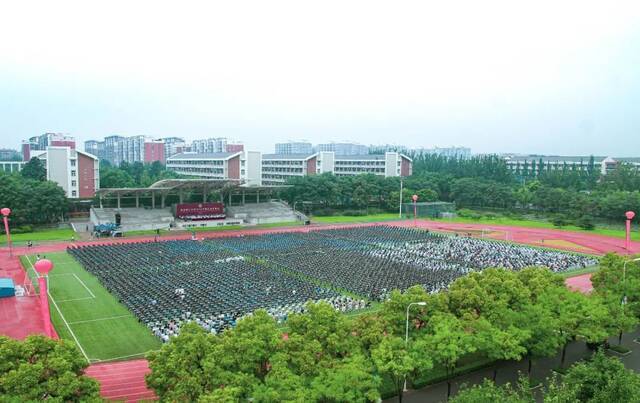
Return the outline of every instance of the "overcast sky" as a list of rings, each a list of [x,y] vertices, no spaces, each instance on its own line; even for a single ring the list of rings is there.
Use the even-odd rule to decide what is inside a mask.
[[[68,132],[80,141],[112,135],[182,136],[188,139],[223,136],[243,141],[248,148],[271,152],[274,142],[306,138],[314,143],[347,140],[368,144],[401,144],[424,147],[458,145],[471,147],[474,152],[503,152],[640,156],[640,1],[604,1],[511,1],[325,1],[242,1],[206,2],[172,1],[168,7],[157,1],[57,1],[45,2],[7,1],[0,10],[0,137],[6,146],[17,147],[22,139],[49,131]]]

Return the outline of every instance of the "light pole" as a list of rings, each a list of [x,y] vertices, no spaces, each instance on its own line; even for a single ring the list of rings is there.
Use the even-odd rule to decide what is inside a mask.
[[[410,307],[414,305],[421,306],[426,306],[427,304],[426,302],[422,301],[421,302],[417,302],[411,303],[407,306],[406,313],[406,319],[405,340],[405,350],[408,346],[409,323],[409,313]],[[406,375],[405,373],[404,380],[404,385],[403,392],[407,392],[407,384]]]
[[[46,335],[50,338],[53,336],[50,315],[48,299],[47,284],[48,273],[53,269],[53,263],[47,259],[40,259],[33,265],[39,275],[38,279],[40,295],[41,314],[44,325]]]
[[[635,216],[635,212],[631,211],[627,211],[625,214],[626,218],[626,233],[625,244],[625,248],[628,252],[630,249],[630,237],[631,221]]]
[[[401,177],[400,182],[400,187],[399,206],[399,217],[397,218],[401,219],[402,217],[402,203],[403,199],[402,195],[403,191],[403,180]]]
[[[7,244],[9,248],[9,252],[11,258],[12,256],[12,245],[11,241],[9,225],[8,220],[8,216],[10,215],[11,211],[10,209],[5,207],[0,210],[0,212],[3,216],[4,225],[7,238]]]

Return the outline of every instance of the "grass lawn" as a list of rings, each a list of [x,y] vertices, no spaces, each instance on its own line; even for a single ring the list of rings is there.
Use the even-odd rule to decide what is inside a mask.
[[[594,266],[588,267],[580,269],[573,270],[565,272],[558,273],[560,276],[565,278],[574,277],[585,274],[593,273],[597,272],[600,268],[599,264]]]
[[[47,258],[54,262],[54,268],[49,277],[50,301],[51,316],[56,331],[60,337],[76,343],[84,353],[85,357],[91,362],[142,357],[148,351],[158,349],[162,343],[143,325],[99,283],[98,279],[84,269],[78,262],[65,252],[47,254]],[[23,256],[20,260],[33,279],[36,275],[31,265],[35,262],[34,256]]]
[[[12,242],[15,244],[24,244],[30,240],[34,242],[43,241],[70,240],[72,236],[75,236],[75,232],[70,228],[50,228],[46,229],[35,229],[32,233],[14,234],[11,235]],[[7,240],[3,229],[3,233],[0,237],[0,245],[4,246]]]
[[[378,214],[362,216],[315,216],[311,217],[311,222],[322,223],[360,223],[380,221],[391,220],[398,220],[398,213],[381,213],[383,214]]]

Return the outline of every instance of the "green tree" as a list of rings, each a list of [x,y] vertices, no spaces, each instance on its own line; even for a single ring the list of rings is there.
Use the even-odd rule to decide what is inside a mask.
[[[603,403],[614,402],[640,402],[640,375],[626,368],[618,359],[607,357],[601,352],[597,352],[589,361],[577,363],[571,367],[561,381],[557,377],[553,379],[544,398],[544,403],[569,402]]]
[[[489,380],[485,380],[482,384],[463,389],[455,396],[451,399],[451,403],[533,403],[535,400],[531,392],[527,381],[523,380],[514,388],[508,383],[499,387],[493,382]]]
[[[14,340],[0,335],[0,401],[39,401],[43,400],[71,402],[90,401],[101,401],[99,394],[99,385],[94,379],[84,376],[83,371],[88,365],[73,343],[63,340],[55,340],[40,336],[30,336],[23,341]]]
[[[45,166],[40,158],[33,157],[23,166],[20,172],[22,177],[38,181],[45,181],[47,175]]]
[[[473,324],[475,331],[473,343],[477,349],[490,359],[495,360],[514,360],[519,361],[526,354],[527,350],[525,346],[526,341],[530,338],[530,332],[513,325],[502,328],[495,326],[484,319],[478,319]],[[494,366],[493,377],[494,383],[497,376],[497,366]],[[508,311],[504,315],[511,315]]]
[[[451,314],[439,314],[430,319],[429,326],[432,332],[420,339],[417,343],[424,354],[429,354],[433,357],[433,361],[441,365],[445,368],[447,377],[447,399],[451,394],[451,380],[458,362],[462,357],[477,350],[474,338],[472,334],[466,330],[463,322],[455,316]]]
[[[148,386],[153,389],[162,400],[171,401],[194,401],[206,392],[213,389],[205,363],[216,343],[216,339],[195,323],[187,323],[181,327],[180,335],[173,338],[162,346],[158,352],[150,352],[147,356],[151,372],[146,375],[146,381]]]
[[[361,355],[356,355],[341,361],[336,367],[324,369],[318,376],[314,378],[311,384],[312,388],[313,400],[319,402],[376,402],[380,397],[379,389],[381,382],[380,378],[373,374],[373,368],[371,362]]]
[[[401,403],[403,399],[403,390],[404,382],[417,367],[416,358],[407,347],[403,339],[395,336],[386,336],[372,352],[372,358],[377,368],[380,373],[387,376],[391,379],[400,402]]]

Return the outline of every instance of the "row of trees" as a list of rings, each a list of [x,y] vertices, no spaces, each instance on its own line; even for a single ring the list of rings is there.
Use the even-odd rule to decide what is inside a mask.
[[[148,164],[144,164],[141,162],[128,163],[123,161],[117,168],[107,161],[101,161],[100,168],[100,184],[101,188],[147,187],[159,180],[177,178],[177,174],[166,169],[164,165],[158,161]]]
[[[210,335],[195,324],[184,325],[180,335],[149,356],[151,370],[146,382],[165,400],[231,401],[252,398],[254,402],[285,401],[374,401],[384,394],[395,392],[401,397],[404,380],[419,385],[439,372],[450,378],[462,360],[529,360],[529,372],[535,359],[562,353],[559,365],[564,366],[566,344],[578,338],[593,343],[601,343],[610,335],[629,330],[638,323],[637,310],[622,307],[615,287],[605,287],[590,296],[567,290],[561,278],[546,269],[530,268],[519,272],[497,269],[474,272],[455,281],[446,291],[430,295],[417,285],[403,293],[395,290],[378,311],[351,318],[340,314],[325,304],[309,305],[307,313],[289,316],[285,333],[267,313],[259,310],[219,336]],[[604,273],[618,273],[622,258],[611,255],[603,259]],[[409,339],[405,342],[405,315],[410,304],[419,302],[425,305],[411,305]],[[618,284],[607,275],[607,281]]]
[[[58,222],[67,210],[67,199],[64,190],[54,182],[42,179],[33,179],[27,175],[15,174],[7,174],[0,171],[0,206],[9,207],[12,211],[11,217],[12,225],[20,226],[26,224],[46,224]]]

